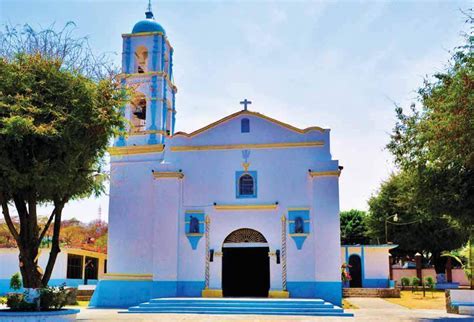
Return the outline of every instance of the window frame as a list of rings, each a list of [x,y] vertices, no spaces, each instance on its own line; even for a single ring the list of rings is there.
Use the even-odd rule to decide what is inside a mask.
[[[236,171],[235,180],[236,198],[240,199],[243,198],[257,198],[258,183],[257,176],[257,172],[255,171]],[[240,194],[240,178],[245,175],[250,175],[253,179],[253,194]]]
[[[83,279],[84,273],[84,256],[75,254],[69,254],[68,252],[67,257],[66,278],[67,279]],[[69,260],[73,258],[80,259],[80,265],[71,265]],[[74,269],[75,270],[79,269],[80,273],[79,275],[75,275],[70,271]]]

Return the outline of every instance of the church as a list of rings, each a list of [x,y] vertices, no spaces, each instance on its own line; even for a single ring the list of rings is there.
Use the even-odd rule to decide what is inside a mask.
[[[155,20],[149,6],[145,19],[135,24],[131,33],[123,34],[122,86],[134,89],[132,100],[122,109],[129,122],[128,135],[116,138],[110,151],[111,161],[108,256],[107,273],[98,284],[90,305],[97,307],[118,306],[127,307],[159,297],[251,297],[274,298],[319,298],[340,306],[342,297],[339,216],[339,178],[342,168],[330,153],[330,130],[317,126],[301,129],[257,112],[258,106],[245,99],[241,102],[228,102],[240,107],[236,112],[191,133],[175,131],[177,119],[176,95],[178,90],[173,79],[173,48],[164,28]],[[187,113],[184,106],[180,112]]]

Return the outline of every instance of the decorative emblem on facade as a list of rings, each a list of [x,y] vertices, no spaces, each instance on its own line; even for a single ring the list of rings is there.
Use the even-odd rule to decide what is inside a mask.
[[[243,168],[245,172],[248,172],[248,167],[249,169],[250,163],[249,164],[248,159],[250,155],[250,150],[242,150],[242,156],[244,160],[244,162],[242,164]]]

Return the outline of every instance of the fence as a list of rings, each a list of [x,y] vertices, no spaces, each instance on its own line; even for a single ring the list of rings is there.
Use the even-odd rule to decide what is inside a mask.
[[[417,271],[418,270],[414,269],[392,268],[392,279],[397,281],[397,285],[401,285],[401,277],[407,277],[412,278],[417,276]],[[463,269],[455,268],[451,269],[452,283],[458,283],[462,286],[468,286],[469,282]],[[429,276],[433,277],[434,281],[436,281],[436,273],[434,268],[426,268],[422,270],[422,274],[423,278],[429,277]]]

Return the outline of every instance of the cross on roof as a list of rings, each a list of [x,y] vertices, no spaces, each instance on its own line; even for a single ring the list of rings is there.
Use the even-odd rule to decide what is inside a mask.
[[[245,101],[241,101],[240,104],[243,105],[244,105],[244,110],[247,110],[248,105],[251,104],[252,104],[252,102],[246,99],[243,100]]]

